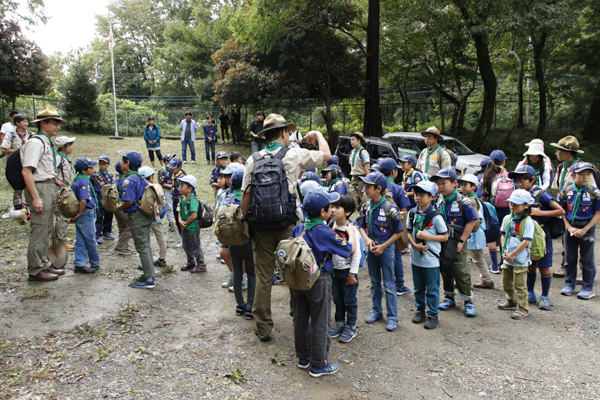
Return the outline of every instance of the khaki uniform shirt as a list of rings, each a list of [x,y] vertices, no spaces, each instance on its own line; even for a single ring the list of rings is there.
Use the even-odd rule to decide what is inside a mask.
[[[431,176],[436,175],[441,169],[448,168],[452,167],[451,157],[449,153],[441,146],[442,151],[436,150],[429,155],[428,152],[428,147],[425,147],[420,154],[415,168]],[[429,167],[426,171],[426,160],[429,156]],[[438,155],[441,155],[441,164],[438,159]]]
[[[289,149],[282,161],[285,169],[288,182],[288,189],[290,193],[296,193],[298,206],[300,197],[296,190],[298,177],[303,170],[310,168],[319,168],[323,163],[323,152],[319,151],[315,151],[299,148]],[[246,164],[244,172],[244,176],[241,189],[243,193],[250,186],[252,174],[255,163],[251,155]],[[278,148],[271,152],[264,149],[260,151],[261,156],[269,153],[275,155],[283,148]]]
[[[363,145],[358,152],[354,148],[349,157],[349,162],[351,165],[351,176],[365,176],[369,173],[365,169],[364,163],[370,163],[370,158],[368,153]],[[356,153],[355,157],[352,156]]]
[[[33,176],[35,182],[40,182],[50,179],[54,179],[57,175],[55,171],[53,154],[52,149],[53,145],[45,135],[36,135],[42,139],[42,141],[32,138],[25,143],[21,149],[21,161],[23,167],[34,167]]]
[[[6,135],[0,147],[2,148],[15,150],[22,146],[31,136],[33,133],[28,131],[26,132],[24,141],[21,137],[16,131],[14,131],[7,134]]]
[[[559,194],[565,187],[572,186],[574,179],[571,174],[573,173],[573,168],[576,163],[573,163],[567,170],[564,175],[564,181],[561,188],[560,185],[564,169],[565,163],[563,162],[559,164],[556,170],[556,174],[550,188],[557,190]],[[589,183],[590,185],[598,187],[592,175]],[[577,161],[581,162],[582,160]]]
[[[65,158],[58,154],[56,156],[56,170],[58,179],[67,183],[70,184],[72,183],[73,175],[73,171],[70,164]],[[61,165],[62,162],[62,167]]]

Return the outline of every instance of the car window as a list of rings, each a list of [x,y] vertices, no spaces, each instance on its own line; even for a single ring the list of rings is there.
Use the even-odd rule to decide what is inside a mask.
[[[420,153],[420,149],[415,145],[411,143],[394,143],[394,144],[398,157],[401,158],[408,155],[417,158]]]
[[[339,151],[343,154],[350,154],[352,150],[351,144],[350,140],[346,138],[342,138],[339,143],[338,146]]]
[[[383,146],[371,143],[370,150],[369,148],[369,153],[371,160],[376,160],[382,157],[393,157],[393,155],[389,153],[391,152],[387,146]]]
[[[445,139],[447,140],[443,140],[441,144],[445,147],[450,149],[451,150],[457,155],[470,155],[475,153],[459,141],[455,139]]]

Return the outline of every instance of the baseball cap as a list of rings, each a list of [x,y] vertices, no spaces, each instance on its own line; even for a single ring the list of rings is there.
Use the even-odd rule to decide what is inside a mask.
[[[313,172],[306,172],[302,177],[300,180],[300,182],[301,184],[307,181],[311,180],[319,184],[320,186],[321,182],[321,181],[317,174]]]
[[[98,161],[102,161],[108,163],[110,163],[110,158],[106,155],[101,155],[98,159]]]
[[[519,165],[515,171],[509,173],[508,175],[510,179],[515,179],[517,175],[529,174],[535,177],[536,175],[535,169],[529,165]]]
[[[119,154],[123,156],[133,165],[138,167],[142,165],[142,157],[140,153],[135,151],[129,151],[127,152],[119,151]]]
[[[587,162],[583,162],[579,161],[581,162],[577,162],[573,168],[573,172],[576,173],[583,172],[581,171],[588,170],[592,170],[593,172],[594,168],[593,165]]]
[[[415,158],[409,155],[405,155],[399,160],[402,162],[408,162],[414,166],[416,163]]]
[[[325,188],[319,184],[314,181],[311,180],[303,182],[300,186],[300,191],[303,198],[310,192],[313,190],[321,190],[325,191]]]
[[[58,149],[70,143],[72,143],[77,139],[74,137],[60,136],[55,139],[54,143]]]
[[[508,202],[519,205],[522,204],[531,204],[535,201],[534,200],[529,192],[525,190],[521,189],[517,189],[512,193],[508,200]]]
[[[176,156],[176,154],[173,154],[169,153],[163,156],[163,162],[167,163],[171,161],[170,160]]]
[[[228,156],[226,152],[224,151],[219,151],[216,155],[216,159],[225,158],[229,157]]]
[[[338,201],[340,197],[339,193],[335,192],[329,193],[319,189],[317,189],[309,192],[304,198],[302,208],[311,215],[318,212],[324,208],[330,203]]]
[[[170,161],[168,165],[169,168],[178,168],[182,166],[182,161],[181,159],[177,157],[173,157]]]
[[[430,180],[434,182],[439,178],[445,179],[449,179],[453,181],[457,181],[457,175],[455,171],[453,169],[449,168],[444,168],[439,171],[436,175],[432,176]]]
[[[413,191],[415,188],[419,188],[424,191],[434,196],[436,195],[436,186],[433,182],[429,181],[421,181],[418,183],[410,186]]]
[[[485,157],[480,163],[480,167],[485,168],[490,161],[490,157]]]
[[[94,166],[98,164],[98,162],[90,159],[91,158],[85,157],[79,157],[75,162],[75,166],[74,164],[75,169],[77,172],[81,172],[89,167],[90,167]]]
[[[334,155],[333,155],[330,160],[326,162],[327,167],[328,166],[331,166],[333,164],[338,164],[339,162],[340,161],[338,156]]]
[[[318,169],[316,168],[308,168],[310,169],[305,169],[305,172],[312,172],[316,174],[318,171]]]
[[[378,186],[380,186],[383,190],[387,189],[387,178],[380,172],[373,172],[371,173],[365,177],[358,177],[362,180],[367,184],[372,184]]]
[[[155,169],[148,166],[142,166],[138,171],[143,178],[148,178],[156,173]]]
[[[221,175],[232,175],[234,172],[239,171],[244,171],[244,166],[238,163],[230,163],[225,170],[224,170],[218,173]]]
[[[117,173],[122,174],[121,164],[121,160],[119,160],[115,165],[115,169]]]
[[[500,163],[501,163],[506,160],[506,156],[504,152],[501,150],[493,150],[490,155],[490,159],[498,161]]]
[[[384,158],[379,161],[379,172],[380,172],[384,174],[388,174],[392,171],[398,167],[396,162],[394,159],[390,158]]]
[[[475,175],[471,174],[467,174],[458,179],[458,183],[467,182],[471,183],[476,186],[479,186],[479,181]]]
[[[379,164],[377,163],[375,163],[369,167],[369,170],[372,171],[379,172]]]
[[[233,173],[231,179],[232,187],[235,189],[239,189],[241,188],[244,174],[244,170],[238,170]]]
[[[330,165],[326,168],[321,171],[324,172],[328,172],[330,171],[337,170],[341,172],[342,170],[340,166],[336,164],[331,164],[333,165]]]
[[[184,177],[180,178],[179,179],[180,182],[184,182],[190,185],[195,189],[196,189],[197,185],[197,180],[194,176],[190,175],[185,175]]]

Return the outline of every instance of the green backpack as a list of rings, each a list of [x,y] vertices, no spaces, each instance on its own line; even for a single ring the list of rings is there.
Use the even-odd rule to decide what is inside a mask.
[[[300,236],[280,241],[275,252],[276,258],[276,264],[279,268],[286,283],[291,289],[304,291],[310,290],[320,275],[321,271],[329,254],[326,254],[321,264],[317,264],[312,250],[304,239],[304,235],[308,231],[305,229]]]
[[[532,242],[529,250],[530,254],[530,259],[534,261],[542,259],[546,254],[546,235],[542,227],[535,220],[528,216],[521,221],[518,234],[521,241],[523,240],[526,222],[529,218],[534,224],[534,233]],[[510,218],[507,218],[504,228],[504,232],[506,232],[510,223]],[[505,240],[505,244],[502,253],[503,255],[506,247],[507,240]]]

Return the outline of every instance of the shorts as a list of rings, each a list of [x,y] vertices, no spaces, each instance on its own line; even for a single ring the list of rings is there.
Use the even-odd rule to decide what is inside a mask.
[[[162,160],[162,157],[160,149],[148,149],[148,153],[149,155],[150,161],[154,161],[155,160],[154,156],[154,152],[156,152],[156,156],[157,156],[159,160]]]

